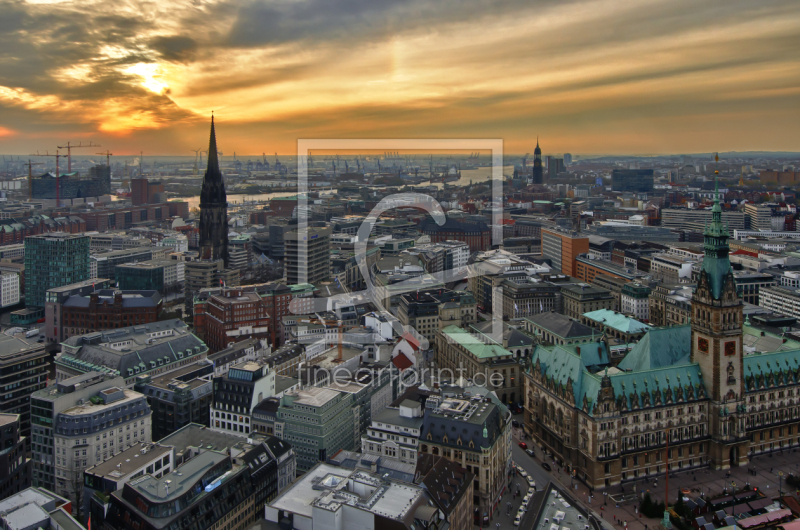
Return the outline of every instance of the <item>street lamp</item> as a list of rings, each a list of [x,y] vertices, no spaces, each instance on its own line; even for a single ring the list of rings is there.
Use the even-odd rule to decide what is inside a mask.
[[[733,517],[733,523],[734,530],[736,530],[736,520],[735,516],[736,504],[736,485],[735,481],[730,481],[731,487],[732,485],[733,495],[733,501],[734,501],[732,517]]]
[[[785,474],[781,471],[778,471],[779,481],[779,498],[783,497],[782,496],[782,479],[784,475]]]

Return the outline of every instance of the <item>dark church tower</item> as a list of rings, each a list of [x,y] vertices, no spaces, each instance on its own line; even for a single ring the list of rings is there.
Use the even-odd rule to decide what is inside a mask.
[[[221,172],[219,168],[214,122],[212,115],[210,141],[207,158],[208,164],[203,180],[200,198],[200,216],[199,237],[200,259],[224,260],[225,269],[229,263],[228,245],[227,197]]]
[[[543,184],[543,170],[541,154],[541,150],[537,139],[537,143],[536,147],[534,151],[534,162],[532,176],[532,180],[533,184]]]
[[[722,222],[719,198],[715,195],[711,221],[704,231],[704,258],[692,304],[691,326],[692,330],[691,360],[700,366],[703,382],[710,400],[708,414],[709,434],[711,438],[709,454],[712,468],[727,468],[746,463],[749,450],[749,440],[746,436],[743,361],[743,303],[737,292],[729,258],[728,229]]]

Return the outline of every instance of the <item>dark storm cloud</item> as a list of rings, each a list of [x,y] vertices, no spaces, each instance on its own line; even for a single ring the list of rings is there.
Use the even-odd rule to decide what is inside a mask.
[[[198,48],[197,42],[192,38],[185,36],[161,36],[155,38],[150,42],[150,46],[166,60],[184,63],[189,62],[194,58]]]

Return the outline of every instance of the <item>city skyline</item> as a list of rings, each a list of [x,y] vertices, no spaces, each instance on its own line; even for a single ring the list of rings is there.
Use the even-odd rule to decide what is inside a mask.
[[[228,154],[294,154],[298,138],[503,138],[507,153],[531,152],[539,135],[544,153],[644,155],[736,151],[800,151],[800,144],[792,126],[800,116],[796,101],[800,88],[796,52],[800,39],[800,8],[795,2],[667,2],[662,0],[542,2],[535,5],[509,0],[489,4],[479,1],[427,3],[377,4],[355,0],[331,4],[313,1],[282,4],[217,2],[187,5],[133,0],[124,4],[52,2],[4,2],[0,31],[0,153],[23,155],[50,150],[68,140],[97,142],[122,154],[181,155],[205,145],[209,115],[214,110],[226,139],[219,149]]]

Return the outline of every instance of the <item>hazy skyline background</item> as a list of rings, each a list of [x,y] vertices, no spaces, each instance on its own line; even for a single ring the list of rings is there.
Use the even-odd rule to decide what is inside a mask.
[[[294,154],[298,138],[503,138],[506,153],[532,152],[538,134],[544,153],[605,154],[649,154],[724,151],[800,151],[797,125],[800,111],[800,3],[793,1],[592,0],[588,1],[453,0],[388,2],[379,0],[195,1],[0,1],[0,152],[24,155],[51,150],[67,141],[94,141],[118,155],[190,155],[189,149],[207,148],[210,111],[215,110],[219,147],[227,155]]]

